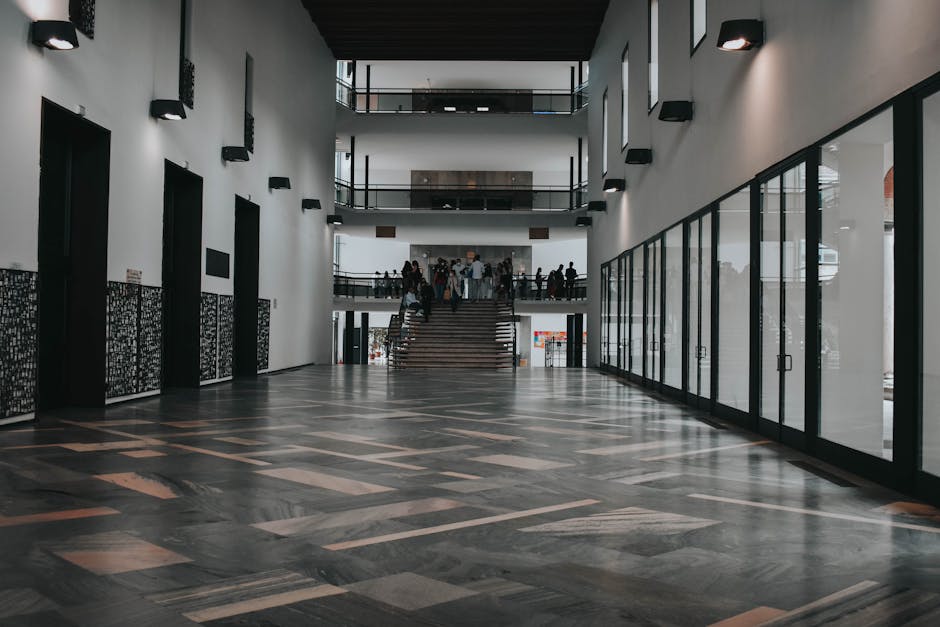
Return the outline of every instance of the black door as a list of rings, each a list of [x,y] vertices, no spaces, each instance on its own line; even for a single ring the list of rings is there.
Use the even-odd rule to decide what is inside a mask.
[[[235,301],[234,340],[234,362],[233,371],[235,376],[256,376],[258,368],[258,301],[259,269],[259,229],[260,207],[236,195],[235,214],[234,262],[234,297]]]
[[[106,381],[106,300],[110,132],[45,99],[42,106],[42,125],[40,155],[39,239],[39,323],[37,392],[39,410],[65,406],[99,406],[104,404]]]
[[[200,310],[202,265],[202,178],[166,160],[165,167],[163,254],[164,324],[163,350],[164,356],[163,387],[199,387]]]

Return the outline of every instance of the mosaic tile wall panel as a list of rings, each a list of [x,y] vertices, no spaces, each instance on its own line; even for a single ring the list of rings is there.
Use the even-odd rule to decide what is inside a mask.
[[[106,344],[107,356],[106,385],[107,397],[111,398],[130,395],[137,392],[138,325],[140,286],[121,282],[107,282],[107,331]]]
[[[218,334],[218,377],[230,377],[233,373],[234,320],[234,296],[228,295],[219,295],[219,310],[218,319],[219,323]]]
[[[34,272],[0,269],[0,418],[35,412],[36,402],[38,293],[38,275]]]
[[[138,392],[147,392],[161,389],[162,379],[162,343],[163,321],[163,289],[157,287],[141,286],[141,293],[138,344],[139,353],[138,362]]]
[[[219,295],[203,292],[201,296],[200,319],[200,382],[218,378],[218,329]]]
[[[270,333],[271,313],[271,301],[266,299],[259,299],[258,304],[258,371],[268,370],[269,366]]]

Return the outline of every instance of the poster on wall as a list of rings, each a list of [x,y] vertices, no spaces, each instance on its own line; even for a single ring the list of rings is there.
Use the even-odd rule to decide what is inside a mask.
[[[545,347],[546,341],[565,342],[567,341],[567,331],[533,331],[533,348],[544,349]],[[587,339],[587,334],[586,330],[583,334],[583,342],[586,343]]]

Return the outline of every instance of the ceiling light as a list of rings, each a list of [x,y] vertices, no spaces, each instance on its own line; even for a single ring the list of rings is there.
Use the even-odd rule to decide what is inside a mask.
[[[684,122],[693,119],[693,103],[690,101],[674,100],[676,101],[666,101],[662,103],[658,117],[659,120],[673,122]]]
[[[32,41],[35,45],[54,50],[70,50],[79,47],[76,28],[71,22],[65,21],[44,20],[33,22],[31,26],[31,35]]]
[[[646,165],[652,162],[652,149],[645,149],[635,148],[633,149],[628,149],[626,154],[625,163],[629,164]]]
[[[446,112],[456,112],[457,110],[456,106],[444,106],[443,109]]]
[[[166,120],[181,120],[186,118],[185,110],[181,101],[177,100],[156,99],[151,101],[150,106],[150,115],[155,118]]]
[[[605,179],[603,187],[604,191],[608,193],[615,192],[619,192],[625,190],[625,180],[618,178]]]
[[[249,161],[250,157],[248,150],[244,147],[240,146],[223,146],[222,151],[222,160],[230,162],[245,162]]]
[[[576,219],[575,227],[588,227],[592,226],[593,218],[589,216],[581,216]]]
[[[477,106],[476,109],[477,112],[489,112],[489,107],[487,106]]]
[[[273,190],[276,189],[291,189],[290,180],[288,177],[269,177],[269,189]]]
[[[745,51],[762,45],[764,41],[764,29],[762,21],[754,19],[726,20],[721,26],[717,43],[718,49],[729,51]]]

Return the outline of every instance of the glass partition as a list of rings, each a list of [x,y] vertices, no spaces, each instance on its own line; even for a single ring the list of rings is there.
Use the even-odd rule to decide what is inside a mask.
[[[717,401],[723,405],[743,411],[749,411],[749,373],[750,335],[749,331],[750,279],[750,191],[746,187],[722,201],[719,206],[717,251],[719,267],[718,274],[718,364]]]
[[[661,279],[662,268],[661,261],[662,242],[659,238],[646,245],[646,305],[645,328],[646,348],[645,375],[647,379],[657,382],[661,380],[661,352],[662,348],[660,319],[662,306]]]
[[[606,305],[608,314],[607,337],[607,350],[608,364],[616,366],[618,361],[617,351],[618,347],[617,325],[618,321],[617,309],[619,301],[618,282],[618,261],[616,260],[608,267],[607,280],[607,301]]]
[[[688,391],[697,396],[704,398],[711,398],[711,324],[712,222],[711,212],[689,222],[688,263],[689,304],[688,302],[689,321],[688,366]]]
[[[601,363],[605,365],[610,365],[610,357],[608,347],[609,328],[610,324],[609,305],[610,300],[608,291],[609,287],[610,264],[606,264],[601,267]]]
[[[664,269],[664,278],[663,293],[665,305],[663,311],[663,349],[662,354],[664,373],[663,383],[677,389],[682,389],[682,346],[684,313],[683,308],[683,225],[677,225],[666,232],[664,239],[663,259]]]
[[[888,459],[892,458],[894,363],[894,264],[893,111],[889,109],[822,146],[819,173],[821,212],[819,259],[820,309],[820,436],[857,450]]]
[[[630,315],[630,372],[637,375],[643,376],[644,326],[644,268],[643,247],[638,247],[631,252],[633,260],[631,275],[631,285],[632,289]]]
[[[922,119],[923,125],[922,163],[923,233],[923,384],[922,469],[940,477],[940,328],[935,322],[940,312],[940,247],[928,243],[937,241],[940,236],[940,92],[924,99]]]
[[[628,355],[627,348],[628,344],[629,330],[627,322],[628,318],[628,307],[629,287],[625,277],[629,276],[630,253],[625,253],[619,258],[618,287],[618,357],[617,366],[619,370],[624,371],[628,370]]]

